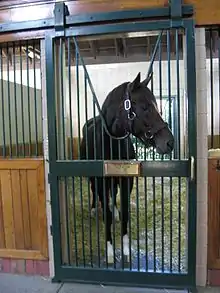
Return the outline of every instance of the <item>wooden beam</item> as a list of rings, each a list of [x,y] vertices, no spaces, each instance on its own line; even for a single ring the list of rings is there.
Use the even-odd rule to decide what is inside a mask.
[[[8,249],[0,249],[0,257],[3,258],[7,258],[24,259],[41,260],[48,260],[48,257],[45,257],[40,251],[34,250],[26,250]]]

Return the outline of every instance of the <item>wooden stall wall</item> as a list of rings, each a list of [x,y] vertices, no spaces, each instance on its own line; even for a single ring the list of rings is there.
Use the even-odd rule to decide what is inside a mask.
[[[27,261],[31,262],[38,261],[47,261],[48,259],[47,221],[46,216],[46,203],[44,177],[44,163],[43,159],[0,159],[0,257],[4,266],[9,259]]]
[[[45,197],[44,174],[44,160],[24,159],[0,160],[0,257],[7,257],[29,259],[48,259],[47,240],[47,224],[45,211],[46,205]]]

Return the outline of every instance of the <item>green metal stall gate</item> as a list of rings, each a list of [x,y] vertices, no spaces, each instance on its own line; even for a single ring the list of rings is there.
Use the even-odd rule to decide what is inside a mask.
[[[51,192],[52,218],[52,230],[54,245],[55,281],[73,281],[78,282],[142,286],[150,287],[195,289],[196,248],[196,111],[195,38],[192,6],[181,6],[181,1],[171,1],[170,6],[166,8],[137,11],[127,11],[74,16],[66,16],[67,6],[59,4],[55,5],[55,31],[46,36],[46,68],[50,172],[49,177]],[[149,31],[147,32],[164,30],[167,50],[167,72],[162,74],[160,66],[160,50],[158,51],[159,73],[153,70],[154,75],[159,75],[160,100],[164,94],[161,80],[167,75],[166,92],[169,105],[167,119],[171,127],[173,117],[176,126],[175,141],[176,155],[162,158],[156,157],[155,151],[150,158],[146,155],[139,160],[142,170],[141,177],[136,178],[134,190],[130,199],[130,210],[131,258],[126,262],[117,247],[115,263],[111,265],[104,261],[105,251],[103,222],[100,214],[96,213],[95,219],[90,216],[91,202],[91,193],[88,177],[93,176],[104,176],[104,160],[87,160],[83,162],[74,157],[74,151],[80,152],[79,146],[82,126],[88,119],[89,103],[96,95],[89,72],[79,49],[80,37],[93,35],[99,39],[99,35],[109,35],[119,33]],[[183,39],[183,44],[186,53],[184,62],[186,66],[185,86],[186,111],[184,115],[185,129],[181,124],[180,114],[181,108],[180,81],[182,77],[178,47],[179,33]],[[172,95],[171,74],[175,76],[176,115],[172,114],[171,105]],[[175,73],[171,72],[171,35],[174,35],[175,53],[174,64]],[[120,247],[120,224],[113,223],[113,232],[116,236],[115,245]],[[93,100],[92,116],[98,114]],[[71,68],[72,57],[74,61],[74,74]],[[136,151],[141,144],[136,139]],[[185,148],[181,154],[181,139]],[[73,85],[71,75],[76,79]],[[68,119],[65,108],[69,111]],[[80,77],[83,81],[80,88]],[[75,101],[72,95],[75,90]],[[83,110],[84,118],[80,117]]]

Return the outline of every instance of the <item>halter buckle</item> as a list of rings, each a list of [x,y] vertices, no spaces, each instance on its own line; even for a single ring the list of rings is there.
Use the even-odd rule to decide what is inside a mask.
[[[128,119],[130,120],[134,120],[135,116],[136,118],[136,113],[132,112],[130,113],[128,113]]]
[[[124,102],[124,108],[127,112],[128,111],[131,109],[131,103],[129,99],[126,99]]]

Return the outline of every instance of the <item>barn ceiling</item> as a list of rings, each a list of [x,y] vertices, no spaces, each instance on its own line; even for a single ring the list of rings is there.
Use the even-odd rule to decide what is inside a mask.
[[[81,38],[78,41],[81,56],[83,57],[86,64],[90,64],[128,62],[149,61],[155,46],[159,32],[155,32],[155,34],[141,33],[132,33],[102,36],[97,37]],[[0,49],[0,61],[6,66],[8,63],[11,67],[13,63],[28,62],[30,66],[32,65],[37,66],[40,62],[40,43],[37,39],[33,41],[26,41],[13,43],[3,44]],[[161,60],[167,60],[168,55],[170,59],[176,59],[177,44],[178,46],[178,55],[181,60],[183,57],[183,40],[181,35],[178,36],[178,43],[175,33],[171,33],[169,45],[170,49],[170,54],[168,54],[168,45],[167,41],[168,39],[166,34],[163,35],[160,46],[161,54],[157,54],[156,59],[161,58]],[[219,40],[218,32],[217,31],[213,33],[207,32],[206,38],[207,54],[209,54],[210,47],[212,47],[213,57],[217,56],[218,52]],[[67,62],[68,51],[70,51],[71,59],[71,65],[74,65],[75,55],[75,48],[73,40],[70,38],[66,43],[66,66]],[[56,40],[59,48],[60,41]]]

